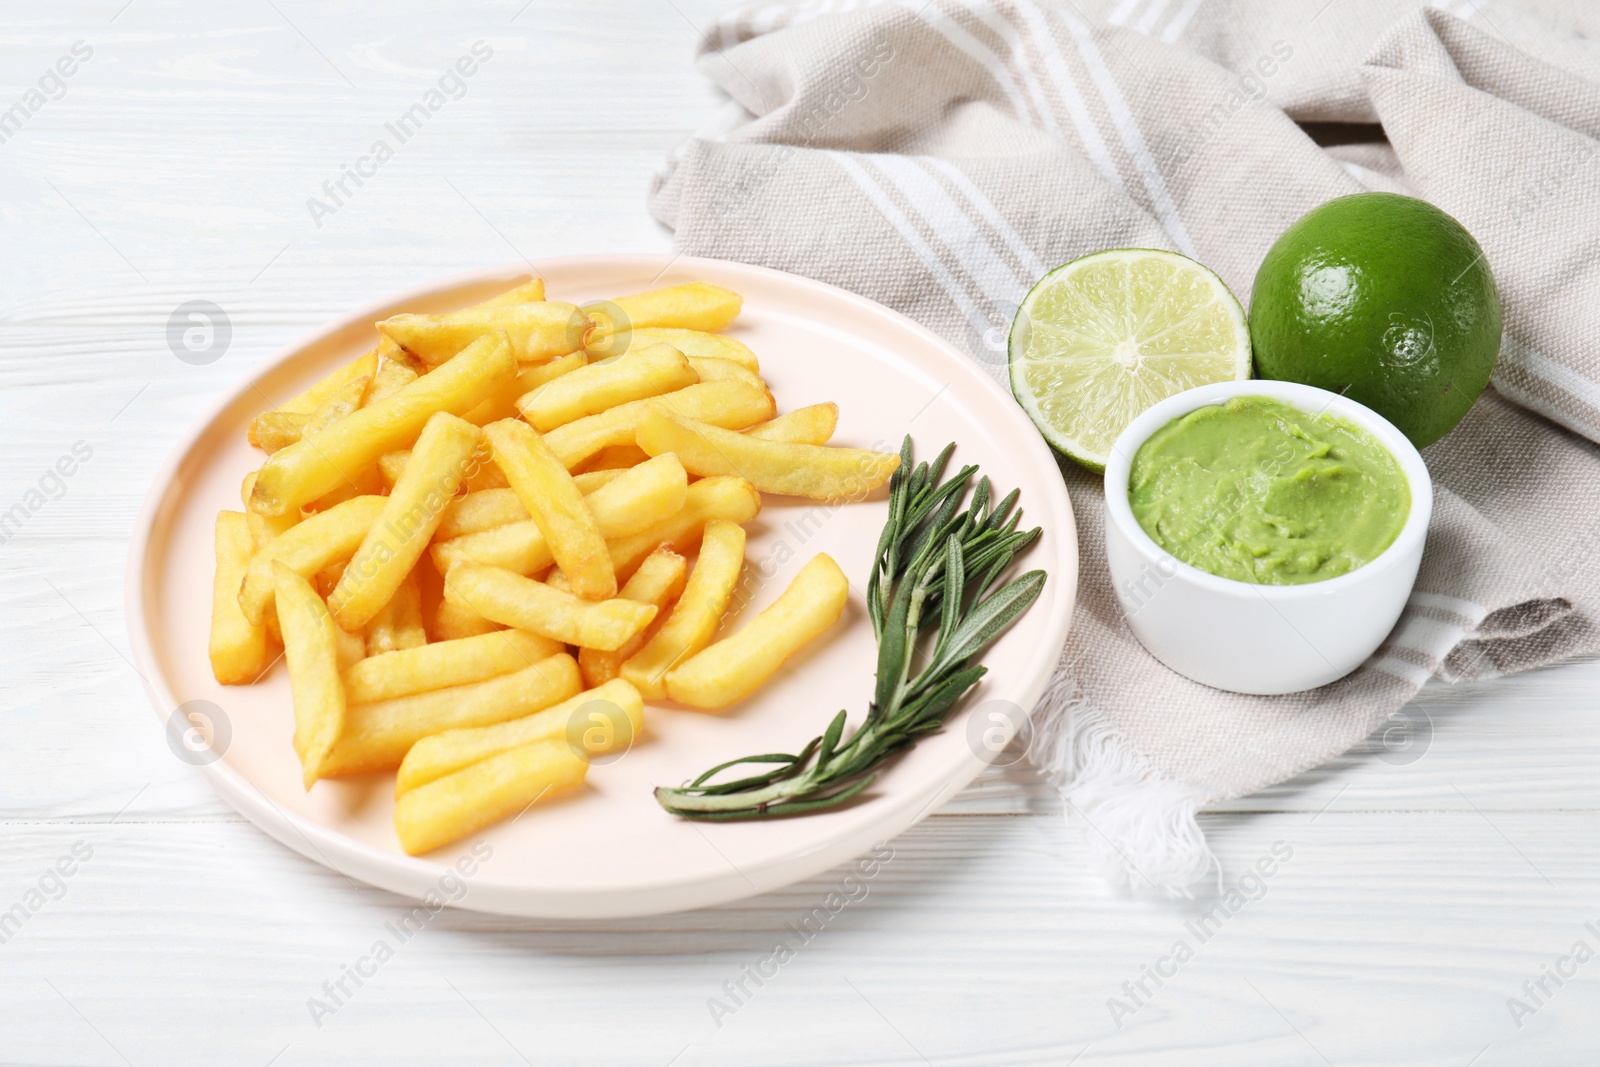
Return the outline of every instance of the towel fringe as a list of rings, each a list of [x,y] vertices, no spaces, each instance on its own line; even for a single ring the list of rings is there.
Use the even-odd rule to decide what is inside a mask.
[[[1220,866],[1197,821],[1197,810],[1206,799],[1199,789],[1164,777],[1146,758],[1134,750],[1105,717],[1088,704],[1069,672],[1058,671],[1043,695],[1033,717],[1033,735],[1028,751],[1029,760],[1064,797],[1068,819],[1081,822],[1093,862],[1114,885],[1130,889],[1157,888],[1174,897],[1191,897],[1190,887],[1212,876],[1221,879]]]

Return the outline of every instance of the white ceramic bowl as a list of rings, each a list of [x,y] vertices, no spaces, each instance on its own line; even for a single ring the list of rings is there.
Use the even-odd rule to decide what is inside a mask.
[[[1432,482],[1421,456],[1405,436],[1376,412],[1343,396],[1314,387],[1282,381],[1243,380],[1198,387],[1159,402],[1130,423],[1116,441],[1105,471],[1107,557],[1115,590],[1130,627],[1146,649],[1173,670],[1209,686],[1249,694],[1281,694],[1315,688],[1347,675],[1378,648],[1395,624],[1411,592],[1420,563],[1432,507]],[[1176,559],[1155,543],[1134,518],[1127,496],[1132,457],[1149,436],[1171,421],[1197,409],[1243,396],[1264,396],[1312,413],[1325,412],[1363,428],[1393,454],[1409,484],[1412,508],[1395,541],[1375,559],[1356,570],[1325,581],[1287,586],[1260,585],[1214,576]]]

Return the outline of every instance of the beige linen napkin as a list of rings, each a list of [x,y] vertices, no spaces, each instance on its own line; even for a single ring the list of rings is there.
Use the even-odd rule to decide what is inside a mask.
[[[1090,251],[1126,245],[1177,249],[1213,267],[1246,302],[1256,268],[1272,241],[1305,211],[1333,197],[1374,187],[1414,193],[1458,216],[1482,244],[1504,295],[1507,333],[1493,387],[1455,431],[1425,452],[1438,493],[1422,571],[1404,617],[1381,650],[1351,677],[1306,694],[1269,698],[1227,694],[1180,678],[1146,654],[1125,625],[1104,564],[1100,479],[1065,463],[1063,471],[1078,517],[1082,559],[1080,605],[1057,673],[1038,711],[1032,758],[1085,820],[1109,872],[1135,883],[1178,889],[1207,875],[1214,864],[1195,819],[1197,805],[1262,789],[1332,758],[1373,732],[1430,678],[1485,678],[1600,648],[1593,620],[1600,605],[1600,510],[1600,194],[1600,5],[1587,0],[1448,0],[1430,7],[1398,0],[912,0],[904,4],[761,4],[733,12],[708,31],[698,64],[732,98],[726,109],[675,151],[652,189],[651,206],[687,253],[747,261],[807,275],[870,296],[935,328],[1003,382],[1008,323],[1025,292],[1048,269]],[[1388,140],[1321,149],[1296,122],[1381,122]]]

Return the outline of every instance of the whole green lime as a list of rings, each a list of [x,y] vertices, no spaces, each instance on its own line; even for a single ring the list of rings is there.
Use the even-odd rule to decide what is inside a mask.
[[[1381,413],[1420,447],[1439,439],[1459,422],[1486,386],[1494,367],[1501,340],[1501,305],[1491,270],[1478,243],[1456,219],[1423,200],[1374,191],[1342,197],[1314,209],[1290,227],[1269,250],[1256,276],[1250,313],[1251,338],[1257,377],[1295,381],[1341,393]]]

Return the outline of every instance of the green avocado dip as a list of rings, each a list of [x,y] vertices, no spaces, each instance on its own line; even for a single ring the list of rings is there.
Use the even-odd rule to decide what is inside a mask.
[[[1247,396],[1197,409],[1166,424],[1143,443],[1132,461],[1128,492],[1133,515],[1154,541],[1175,558],[1214,575],[1257,584],[1284,585],[1310,583],[1344,575],[1372,561],[1392,543],[1403,527],[1412,505],[1407,481],[1395,457],[1369,433],[1348,421],[1326,414],[1314,415],[1267,397]]]

